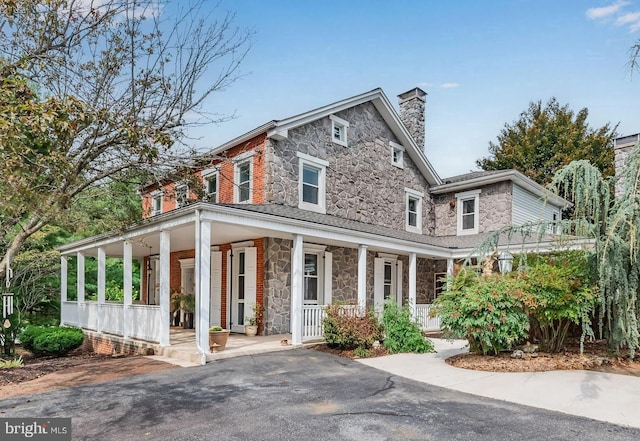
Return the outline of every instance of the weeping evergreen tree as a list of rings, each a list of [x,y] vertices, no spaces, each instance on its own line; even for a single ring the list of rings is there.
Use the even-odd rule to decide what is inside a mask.
[[[599,327],[601,337],[607,338],[610,346],[617,351],[623,348],[627,348],[632,359],[640,346],[638,297],[640,269],[639,263],[640,203],[640,144],[634,147],[627,160],[626,166],[618,178],[619,188],[623,191],[614,198],[610,197],[615,178],[603,178],[599,170],[587,161],[582,160],[573,162],[559,170],[555,175],[549,187],[551,191],[574,202],[572,218],[568,222],[571,233],[579,236],[592,238],[594,242],[593,252],[597,263],[599,294],[600,298]]]

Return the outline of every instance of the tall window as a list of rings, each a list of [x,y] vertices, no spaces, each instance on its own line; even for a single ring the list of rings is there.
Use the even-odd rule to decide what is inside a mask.
[[[324,213],[326,212],[326,167],[329,165],[327,161],[298,152],[297,155],[299,159],[299,208]]]
[[[458,235],[474,234],[478,234],[479,230],[478,224],[479,202],[480,189],[456,194],[457,202],[457,231]]]
[[[385,300],[391,298],[393,292],[392,273],[392,263],[388,261],[384,261],[384,280],[383,291]]]
[[[251,160],[247,160],[236,165],[236,193],[236,203],[240,203],[251,202],[251,191],[252,165]]]
[[[347,131],[349,124],[347,121],[333,115],[330,115],[331,123],[332,123],[331,130],[331,136],[333,142],[346,147],[348,146],[347,141]]]
[[[176,185],[175,189],[176,207],[177,208],[183,207],[187,205],[188,203],[188,188],[186,185],[182,184],[183,185]]]
[[[304,304],[318,304],[319,278],[318,255],[316,254],[305,253],[304,258]]]
[[[406,230],[411,232],[422,233],[422,204],[423,194],[414,190],[405,187],[406,201]]]
[[[238,324],[244,323],[245,299],[245,284],[246,280],[245,267],[245,252],[238,252],[238,287],[237,316]]]
[[[216,172],[205,177],[206,201],[214,203],[218,203],[218,176]]]
[[[162,193],[158,192],[152,194],[152,210],[151,215],[154,216],[162,213]]]

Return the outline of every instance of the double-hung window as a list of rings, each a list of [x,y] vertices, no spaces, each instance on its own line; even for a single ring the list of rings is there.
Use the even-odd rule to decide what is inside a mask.
[[[204,200],[212,203],[218,203],[218,195],[219,191],[218,182],[218,172],[214,170],[209,170],[207,171],[203,171],[202,175],[203,177],[204,193],[205,191]]]
[[[405,187],[406,221],[406,231],[418,233],[422,234],[422,200],[424,196],[423,193]]]
[[[299,159],[299,208],[324,213],[326,212],[326,167],[329,165],[327,161],[302,153],[298,152],[297,155]]]
[[[303,303],[309,305],[322,305],[331,303],[332,273],[332,254],[325,251],[326,246],[313,244],[305,244],[303,256]]]
[[[162,213],[162,200],[163,196],[162,192],[158,191],[151,193],[151,216],[153,216],[158,215]]]
[[[236,158],[234,180],[234,203],[252,203],[253,179],[253,160],[252,162],[253,151],[250,151]]]
[[[457,235],[479,234],[479,197],[481,190],[474,190],[455,194],[457,210]]]

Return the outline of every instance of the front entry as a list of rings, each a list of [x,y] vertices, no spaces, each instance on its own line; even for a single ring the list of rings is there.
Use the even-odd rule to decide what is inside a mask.
[[[228,270],[231,274],[230,281],[227,292],[230,306],[230,314],[228,314],[228,327],[233,332],[244,333],[244,329],[245,317],[252,315],[252,308],[256,302],[257,257],[256,247],[235,247],[227,253]]]

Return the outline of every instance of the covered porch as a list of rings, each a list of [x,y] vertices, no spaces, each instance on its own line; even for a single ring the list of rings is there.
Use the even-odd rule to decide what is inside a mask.
[[[234,288],[230,280],[233,268],[215,265],[216,259],[224,258],[223,246],[234,250],[254,247],[256,238],[274,238],[285,244],[287,267],[283,274],[275,271],[277,277],[286,279],[287,324],[279,331],[289,335],[288,342],[295,345],[322,337],[323,306],[327,303],[307,304],[305,300],[305,250],[310,246],[340,247],[348,250],[354,261],[352,309],[363,310],[379,302],[378,284],[373,290],[373,267],[392,256],[404,261],[405,277],[392,280],[401,302],[404,296],[425,329],[433,329],[439,326],[429,315],[429,305],[417,303],[418,259],[439,259],[446,262],[446,271],[452,271],[453,259],[450,250],[443,246],[430,243],[427,236],[393,231],[352,221],[347,221],[281,206],[230,206],[199,203],[148,219],[120,234],[89,238],[60,248],[62,254],[61,271],[61,323],[125,339],[146,341],[164,347],[189,344],[203,362],[209,359],[208,328],[213,325],[229,326],[244,323],[242,314],[233,315],[236,304],[229,300]],[[176,255],[189,250],[193,253],[191,258],[193,291],[195,296],[194,339],[187,343],[176,340],[176,334],[171,332],[170,296],[175,270],[171,265]],[[157,304],[150,304],[150,281],[146,287],[148,295],[144,304],[132,300],[132,275],[134,264],[146,268],[151,259],[157,260]],[[120,257],[123,263],[124,297],[122,302],[105,301],[106,278],[105,263],[107,257]],[[97,301],[85,300],[84,260],[90,256],[97,260]],[[77,259],[76,300],[68,299],[68,259],[71,255]],[[254,285],[247,288],[258,292],[252,298],[262,303],[270,303],[270,293]],[[258,272],[267,270],[267,262],[258,258],[252,261]],[[213,292],[222,291],[222,300],[217,304]]]

